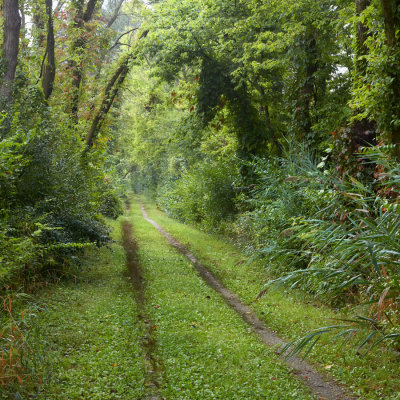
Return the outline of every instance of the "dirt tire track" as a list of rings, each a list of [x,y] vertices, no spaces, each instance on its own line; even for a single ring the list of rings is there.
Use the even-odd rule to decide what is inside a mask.
[[[155,325],[153,321],[146,311],[145,302],[145,282],[142,273],[137,253],[137,244],[132,235],[132,225],[126,220],[121,222],[123,246],[126,254],[127,264],[127,270],[135,289],[135,293],[138,309],[138,317],[143,325],[144,334],[141,341],[142,347],[145,353],[146,384],[146,394],[141,400],[161,400],[160,389],[162,381],[162,364],[158,359],[155,352],[156,340],[153,328]],[[128,203],[126,208],[129,210]]]
[[[226,288],[222,284],[207,268],[200,264],[196,257],[177,240],[169,234],[158,224],[148,217],[147,213],[143,204],[141,202],[141,209],[144,219],[154,226],[167,240],[173,246],[189,259],[205,282],[213,289],[220,294],[230,307],[234,309],[251,327],[259,336],[264,344],[270,347],[281,347],[287,343],[279,337],[266,326],[256,315],[251,308],[241,302],[237,295]],[[349,394],[348,389],[334,382],[332,378],[325,377],[317,371],[308,363],[297,357],[292,357],[284,361],[294,370],[294,372],[312,391],[320,400],[353,400],[357,398]]]

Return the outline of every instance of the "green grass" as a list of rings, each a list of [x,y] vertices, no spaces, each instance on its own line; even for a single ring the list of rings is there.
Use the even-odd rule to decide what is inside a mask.
[[[338,324],[332,319],[346,316],[346,310],[335,311],[321,304],[311,297],[298,291],[282,290],[270,290],[261,300],[254,302],[263,285],[272,278],[268,275],[268,268],[260,261],[248,262],[248,257],[231,243],[212,235],[207,234],[187,225],[178,222],[168,217],[151,203],[147,202],[146,207],[150,218],[156,221],[191,250],[199,260],[213,272],[228,288],[237,293],[246,304],[250,304],[260,318],[265,321],[267,325],[281,336],[289,340],[306,333],[314,328]],[[393,400],[400,399],[398,391],[400,384],[400,367],[397,355],[384,348],[377,348],[365,356],[361,357],[355,353],[355,348],[349,345],[343,345],[342,341],[332,342],[327,336],[321,340],[321,344],[314,349],[309,360],[322,370],[328,367],[331,374],[344,383],[356,393],[362,395],[366,399],[388,399]]]
[[[39,394],[31,397],[42,400],[105,399],[141,399],[144,392],[144,356],[139,340],[143,333],[141,326],[137,319],[137,309],[132,292],[132,286],[124,274],[125,268],[125,254],[120,244],[113,244],[110,249],[104,247],[87,255],[77,282],[66,282],[54,287],[54,292],[45,300],[46,307],[38,319],[35,337],[32,339],[45,355],[42,368],[50,374],[49,380],[42,385]],[[114,229],[119,230],[119,223],[114,223]]]
[[[220,297],[201,280],[186,258],[172,248],[155,228],[143,219],[137,203],[133,205],[131,213],[135,237],[138,243],[139,255],[146,283],[146,296],[147,312],[154,322],[157,358],[161,361],[163,381],[161,393],[164,398],[172,400],[206,400],[213,399],[230,400],[267,399],[271,400],[298,399],[305,400],[313,398],[303,386],[278,359],[271,350],[266,348],[241,319]]]
[[[154,325],[155,355],[161,366],[161,397],[170,400],[225,399],[294,399],[305,400],[313,398],[303,386],[277,358],[270,349],[265,347],[236,313],[229,308],[219,296],[202,281],[189,261],[168,244],[155,228],[142,218],[138,204],[134,203],[129,218],[134,226],[134,235],[138,243],[140,259],[146,282],[146,313]],[[145,368],[146,361],[141,339],[146,333],[143,324],[138,318],[133,286],[125,274],[125,255],[120,243],[120,222],[113,222],[115,243],[109,248],[87,251],[78,280],[69,279],[44,291],[41,303],[45,304],[30,335],[30,342],[43,358],[37,371],[46,378],[38,394],[28,397],[42,400],[97,399],[139,399],[145,397],[147,378]],[[269,278],[266,268],[260,262],[246,263],[247,257],[230,243],[168,218],[151,204],[146,204],[149,215],[183,243],[231,289],[246,303],[252,306],[260,318],[283,337],[290,339],[315,327],[331,324],[329,319],[341,315],[300,292],[272,291],[258,302],[253,302],[260,289]],[[323,371],[325,366],[330,366],[330,372],[366,399],[399,399],[400,367],[393,353],[380,349],[364,357],[356,356],[353,350],[339,343],[316,347],[311,358]]]

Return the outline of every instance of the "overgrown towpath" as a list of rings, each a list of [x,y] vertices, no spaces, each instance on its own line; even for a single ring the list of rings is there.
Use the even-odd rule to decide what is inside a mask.
[[[141,204],[141,210],[144,218],[150,223],[166,238],[168,242],[186,257],[196,269],[203,280],[223,298],[230,307],[238,313],[241,317],[257,334],[261,338],[262,342],[268,346],[275,347],[281,347],[286,343],[267,327],[256,315],[250,307],[241,302],[235,294],[222,285],[222,284],[210,271],[199,262],[195,256],[176,239],[169,234],[156,222],[148,217],[144,204]],[[320,399],[335,400],[343,400],[353,398],[346,394],[344,389],[330,380],[318,373],[311,365],[297,357],[287,359],[287,363],[306,384]]]
[[[154,229],[143,219],[138,203],[134,202],[128,218],[133,222],[133,233],[138,246],[138,256],[145,284],[145,311],[154,320],[155,355],[162,362],[160,394],[163,399],[175,400],[235,399],[239,400],[256,399],[269,399],[274,400],[295,399],[308,400],[317,398],[306,386],[302,384],[278,358],[273,351],[264,345],[249,327],[209,285],[199,278],[194,262],[189,260],[163,239],[159,231]]]
[[[37,398],[43,400],[213,400],[317,400],[316,396],[292,374],[270,349],[265,346],[242,319],[225,302],[222,298],[201,279],[190,261],[164,240],[161,234],[142,217],[139,205],[136,201],[121,222],[113,222],[115,243],[109,248],[103,248],[88,255],[77,282],[61,283],[51,295],[38,322],[39,337],[37,341],[44,353],[43,366],[49,372]]]
[[[42,400],[118,400],[249,400],[343,400],[354,398],[348,393],[355,392],[355,398],[367,400],[387,399],[398,400],[395,374],[388,384],[377,391],[380,369],[396,368],[390,364],[380,365],[375,355],[369,355],[364,358],[345,358],[337,347],[313,355],[312,365],[293,358],[287,363],[275,352],[283,342],[274,331],[285,339],[306,329],[309,324],[315,327],[315,319],[335,315],[320,305],[307,304],[307,298],[297,299],[292,292],[270,293],[258,302],[254,300],[264,278],[253,273],[241,252],[217,238],[170,219],[147,202],[145,208],[136,200],[131,202],[124,217],[112,223],[115,241],[111,246],[88,252],[75,281],[60,282],[46,300],[47,305],[38,319],[38,334],[34,339],[42,356],[42,367],[47,373],[37,398]],[[336,384],[322,372],[330,372],[349,388]],[[389,394],[382,398],[380,392]]]

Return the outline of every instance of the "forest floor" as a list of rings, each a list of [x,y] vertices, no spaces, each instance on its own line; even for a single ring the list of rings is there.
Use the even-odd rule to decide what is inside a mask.
[[[399,399],[399,366],[394,357],[384,350],[360,358],[340,343],[316,348],[309,365],[297,360],[286,361],[275,352],[282,341],[274,332],[286,340],[324,323],[338,314],[300,293],[273,291],[255,303],[257,294],[267,278],[264,271],[230,243],[170,219],[151,204],[145,204],[148,215],[137,201],[133,201],[125,216],[113,223],[115,243],[110,247],[91,252],[87,257],[78,281],[59,285],[46,300],[46,310],[39,316],[34,341],[45,355],[43,362],[44,380],[39,393],[31,398],[60,400],[75,399],[166,399],[170,400],[247,399],[345,399],[350,397],[342,393],[342,386],[333,383],[328,373],[347,386],[346,390],[366,399]]]

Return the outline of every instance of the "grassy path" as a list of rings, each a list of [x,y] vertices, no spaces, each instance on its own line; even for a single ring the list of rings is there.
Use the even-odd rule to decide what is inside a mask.
[[[163,363],[161,394],[164,399],[198,400],[209,399],[241,399],[298,399],[305,400],[314,398],[276,357],[271,350],[267,349],[234,311],[211,289],[199,278],[195,270],[185,257],[180,254],[165,241],[161,234],[149,225],[142,217],[138,205],[134,204],[131,211],[135,237],[138,243],[139,259],[143,269],[143,276],[146,283],[146,299],[147,311],[155,323],[156,352]]]
[[[228,289],[237,294],[241,301],[250,306],[254,311],[259,319],[263,321],[283,338],[290,340],[296,335],[300,335],[317,327],[331,325],[336,323],[332,318],[339,318],[346,315],[318,303],[315,299],[293,291],[271,291],[259,301],[254,301],[265,282],[269,280],[268,270],[259,262],[248,262],[248,257],[230,243],[169,218],[150,203],[146,203],[146,209],[150,217],[164,227],[166,231],[176,238],[198,258]],[[321,339],[321,345],[314,348],[310,361],[322,372],[327,372],[348,386],[356,394],[360,395],[364,399],[381,399],[400,400],[400,365],[398,361],[398,356],[382,347],[364,356],[357,355],[354,348],[349,345],[344,345],[342,341],[329,342],[328,337]]]
[[[39,393],[26,398],[45,400],[90,399],[159,400],[204,400],[213,399],[230,400],[277,399],[310,400],[316,398],[259,339],[253,331],[224,301],[220,296],[200,279],[194,265],[175,249],[142,217],[139,204],[135,201],[125,217],[113,224],[115,243],[109,248],[104,248],[87,255],[78,280],[56,286],[46,302],[48,307],[40,315],[34,341],[44,356],[42,369],[49,373]],[[259,318],[288,338],[290,329],[295,333],[335,313],[314,303],[304,304],[295,294],[275,293],[254,304],[250,304],[265,278],[260,272],[260,266],[243,262],[243,254],[229,244],[172,220],[148,204],[149,216],[160,223],[191,250],[232,291],[253,308]],[[353,389],[369,399],[398,399],[396,366],[386,357],[382,368],[375,357],[366,358],[350,369],[346,368],[348,360],[336,350],[331,350],[324,361],[335,374],[345,382],[350,383],[348,377],[354,377]],[[369,370],[377,372],[373,379],[367,376]],[[315,361],[322,357],[322,353],[316,353]],[[393,370],[386,369],[386,376],[380,371],[393,366]],[[366,390],[363,385],[377,385]],[[339,375],[342,368],[346,374]]]

